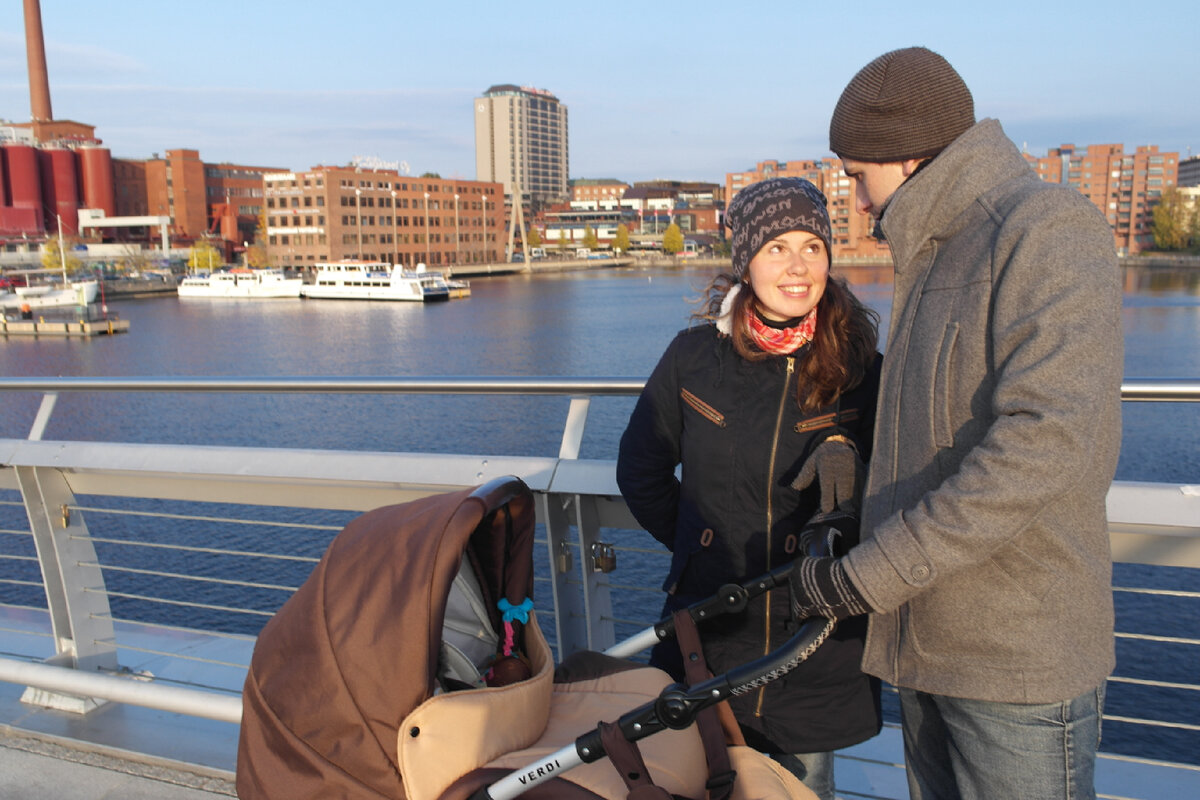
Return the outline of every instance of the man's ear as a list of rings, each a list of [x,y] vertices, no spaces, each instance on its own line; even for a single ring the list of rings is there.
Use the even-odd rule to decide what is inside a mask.
[[[924,159],[909,159],[901,162],[902,168],[902,173],[905,179],[909,177],[916,172],[918,168]]]

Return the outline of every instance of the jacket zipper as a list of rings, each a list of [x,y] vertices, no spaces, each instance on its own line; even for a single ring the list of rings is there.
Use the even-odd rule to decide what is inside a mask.
[[[775,464],[785,408],[789,394],[789,387],[794,370],[795,358],[789,355],[786,359],[786,372],[780,399],[770,452],[766,489],[766,568],[768,572],[772,569],[771,554],[772,550],[773,508],[773,493]],[[763,656],[771,652],[771,604],[769,595],[764,596],[765,610],[764,645]],[[754,712],[756,717],[761,717],[765,696],[765,686],[759,688]]]

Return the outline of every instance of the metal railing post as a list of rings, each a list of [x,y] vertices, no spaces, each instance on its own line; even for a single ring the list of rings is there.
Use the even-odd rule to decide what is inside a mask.
[[[591,398],[587,396],[572,396],[571,400],[560,446],[559,458],[566,459],[577,459],[579,454],[586,424]]]
[[[118,666],[114,632],[105,584],[83,515],[77,508],[75,498],[62,472],[54,468],[18,466],[16,475],[33,537],[43,579],[56,650],[49,663],[84,670],[116,670]],[[28,688],[22,698],[25,702],[84,714],[104,702],[89,698],[70,697]]]
[[[564,506],[569,496],[558,494],[538,492],[536,496],[541,508],[540,516],[545,525],[555,617],[555,628],[557,648],[557,660],[561,662],[568,654],[588,648],[584,605],[581,593],[572,589],[571,582],[575,557],[572,553],[570,523],[567,510]]]
[[[609,581],[607,573],[599,571],[595,566],[592,546],[600,542],[599,514],[596,508],[596,497],[587,495],[574,495],[572,504],[581,556],[579,566],[587,631],[587,648],[601,652],[615,643],[615,631]]]

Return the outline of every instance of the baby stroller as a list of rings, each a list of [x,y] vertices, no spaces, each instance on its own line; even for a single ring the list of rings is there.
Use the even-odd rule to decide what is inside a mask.
[[[533,584],[534,501],[521,480],[506,477],[478,487],[373,510],[351,521],[335,538],[311,575],[261,631],[244,687],[236,786],[240,798],[397,798],[401,800],[467,800],[515,797],[649,800],[653,798],[806,800],[814,795],[775,761],[745,746],[723,698],[785,672],[820,642],[809,624],[779,652],[721,676],[683,687],[655,668],[597,653],[575,654],[557,669],[530,606]],[[673,623],[655,625],[656,636],[666,635]],[[682,630],[688,628],[683,611],[675,616]]]

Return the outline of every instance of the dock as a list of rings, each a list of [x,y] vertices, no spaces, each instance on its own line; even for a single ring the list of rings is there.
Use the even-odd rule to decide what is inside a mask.
[[[7,338],[19,336],[27,337],[86,338],[103,335],[112,335],[129,332],[130,321],[126,319],[111,318],[98,320],[60,320],[30,319],[13,320],[5,319],[0,322],[0,334]]]

